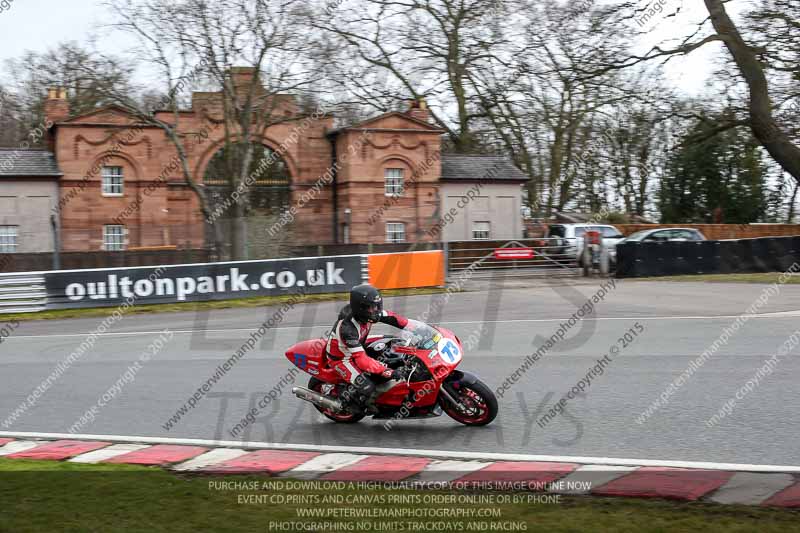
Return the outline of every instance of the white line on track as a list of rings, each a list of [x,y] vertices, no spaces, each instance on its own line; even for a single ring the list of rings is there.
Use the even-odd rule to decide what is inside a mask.
[[[642,316],[620,317],[600,317],[583,321],[610,321],[631,320],[648,321],[687,320],[713,320],[736,319],[739,315],[720,315],[716,316]],[[537,319],[487,320],[483,321],[444,321],[437,324],[446,325],[484,324],[489,323],[509,324],[518,323],[558,323],[568,320],[572,317]],[[197,329],[173,330],[172,334],[216,333],[233,332],[253,332],[255,328],[225,328],[221,329]],[[22,335],[16,334],[6,339],[6,343],[16,339],[31,338],[78,337],[84,337],[91,334],[89,331],[85,333],[58,333],[38,335]],[[785,311],[787,312],[768,313],[749,316],[749,319],[769,318],[774,319],[794,319],[800,317],[800,311]],[[105,333],[94,333],[99,337],[150,335],[163,333],[163,330],[148,331],[119,332]],[[295,330],[305,328],[328,328],[329,324],[316,324],[308,326],[286,326],[270,328],[275,331],[286,330]]]
[[[800,473],[800,466],[723,463],[640,459],[574,456],[558,456],[454,451],[341,446],[277,443],[225,441],[156,437],[108,435],[93,435],[54,433],[22,432],[8,432],[0,431],[0,437],[7,437],[29,439],[64,439],[153,444],[164,444],[235,448],[313,451],[324,453],[347,453],[401,456],[415,456],[438,459],[465,459],[469,460],[559,462],[600,465],[670,467],[733,471]]]

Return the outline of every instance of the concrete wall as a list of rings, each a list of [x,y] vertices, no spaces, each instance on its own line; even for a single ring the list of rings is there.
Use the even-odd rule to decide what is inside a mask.
[[[465,183],[443,182],[441,188],[442,209],[440,215],[445,218],[441,237],[443,241],[472,240],[473,222],[486,221],[490,222],[491,230],[489,238],[493,240],[500,239],[522,239],[522,221],[521,212],[522,192],[519,183],[491,183],[480,186],[475,183]],[[451,213],[455,213],[452,217],[452,223],[448,220]]]
[[[13,225],[18,226],[18,253],[50,252],[54,250],[53,236],[50,221],[51,210],[55,207],[59,192],[56,178],[0,178],[0,225]]]

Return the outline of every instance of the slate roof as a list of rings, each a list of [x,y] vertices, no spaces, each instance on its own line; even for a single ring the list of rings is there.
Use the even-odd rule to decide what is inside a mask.
[[[477,155],[443,154],[441,160],[441,180],[464,181],[482,181],[486,180],[501,181],[527,181],[528,177],[519,169],[515,166],[511,159],[503,156]]]
[[[54,154],[46,150],[38,149],[0,148],[0,177],[62,176],[63,174],[58,167]]]

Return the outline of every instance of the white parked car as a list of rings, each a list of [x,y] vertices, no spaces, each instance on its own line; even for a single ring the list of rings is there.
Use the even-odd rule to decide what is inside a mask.
[[[551,239],[551,255],[558,254],[563,256],[574,257],[580,261],[583,253],[585,232],[593,230],[600,232],[604,246],[608,249],[609,257],[613,264],[615,257],[615,245],[625,237],[617,228],[611,225],[589,224],[553,224],[548,226],[545,237]]]
[[[703,241],[707,240],[703,233],[696,229],[690,228],[659,228],[639,231],[632,234],[624,239],[625,242],[664,242],[687,241]]]

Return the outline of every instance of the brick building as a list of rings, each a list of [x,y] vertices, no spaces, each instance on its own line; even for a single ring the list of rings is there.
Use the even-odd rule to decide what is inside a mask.
[[[442,168],[450,159],[441,157],[441,130],[430,123],[425,102],[414,102],[406,112],[390,112],[348,127],[334,128],[332,115],[317,111],[303,113],[292,95],[276,95],[269,112],[282,119],[267,128],[256,142],[280,154],[289,177],[287,209],[294,207],[291,225],[271,223],[284,236],[290,229],[293,241],[308,244],[435,241],[441,237],[429,230],[441,220],[443,174],[457,180],[463,161],[448,172]],[[203,247],[206,241],[206,229],[196,196],[184,181],[173,145],[159,127],[142,124],[119,107],[107,107],[79,116],[71,116],[64,92],[51,89],[45,102],[45,117],[54,123],[49,132],[50,149],[54,152],[58,173],[61,249],[65,251],[111,250],[178,246]],[[180,112],[178,130],[186,141],[190,169],[199,183],[225,142],[220,93],[195,92],[191,108]],[[491,227],[514,229],[502,231],[503,236],[521,237],[520,204],[523,175],[507,161],[502,173],[485,177],[480,196],[516,196],[512,202],[492,203],[502,207],[475,215],[484,219],[491,216]],[[252,69],[234,69],[235,83],[243,84],[252,79]],[[172,112],[158,111],[155,118],[174,123]],[[467,209],[458,217],[471,217]],[[262,235],[269,226],[258,229]]]

